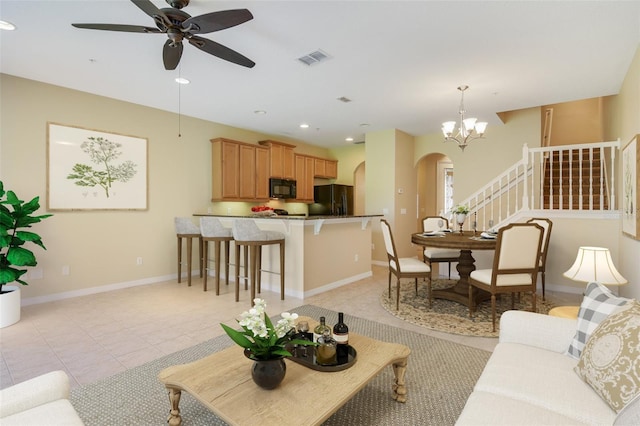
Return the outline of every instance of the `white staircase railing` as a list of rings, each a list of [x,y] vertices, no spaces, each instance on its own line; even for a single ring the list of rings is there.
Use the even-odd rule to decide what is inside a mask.
[[[471,214],[463,227],[469,230],[484,230],[508,222],[513,215],[529,210],[570,211],[593,211],[616,210],[615,175],[615,159],[621,143],[617,141],[572,145],[530,148],[525,144],[522,151],[522,159],[485,185],[472,195],[460,203],[468,206]]]

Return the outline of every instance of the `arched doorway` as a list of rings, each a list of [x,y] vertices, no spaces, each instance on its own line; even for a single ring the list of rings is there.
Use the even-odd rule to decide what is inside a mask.
[[[418,161],[417,170],[417,183],[418,225],[417,229],[421,229],[420,221],[424,216],[442,215],[445,217],[449,217],[449,212],[453,206],[453,163],[446,155],[439,153],[432,153],[423,157]]]

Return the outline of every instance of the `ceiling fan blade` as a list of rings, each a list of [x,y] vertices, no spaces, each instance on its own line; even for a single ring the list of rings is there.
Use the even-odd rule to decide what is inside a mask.
[[[196,36],[188,37],[189,43],[201,50],[225,60],[240,65],[250,68],[255,67],[255,63],[241,54],[227,47],[208,39]]]
[[[154,19],[157,23],[161,23],[163,26],[167,28],[171,26],[171,22],[164,12],[158,8],[149,0],[131,0],[135,5],[148,15]]]
[[[162,33],[158,28],[139,26],[133,25],[107,24],[95,24],[91,23],[83,24],[75,24],[75,23],[71,25],[77,28],[90,29],[102,30],[117,31],[126,32],[149,33]]]
[[[164,45],[163,52],[163,59],[164,65],[166,70],[174,70],[177,66],[180,61],[182,54],[183,50],[183,46],[182,42],[178,42],[174,43],[172,40],[167,40]]]
[[[218,31],[238,25],[253,19],[253,16],[249,10],[245,9],[237,9],[233,10],[230,10],[214,12],[192,17],[186,20],[182,24],[182,28],[187,31],[193,34],[203,34]]]

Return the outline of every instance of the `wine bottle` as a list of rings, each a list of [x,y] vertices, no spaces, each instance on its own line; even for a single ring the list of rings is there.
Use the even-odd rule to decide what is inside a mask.
[[[338,364],[343,364],[348,362],[348,353],[349,331],[348,326],[344,322],[344,314],[340,311],[338,314],[338,322],[334,325],[333,330],[333,338],[337,343],[337,360]]]
[[[326,329],[331,335],[331,330],[329,326],[326,325],[325,318],[323,315],[321,318],[320,316],[320,324],[315,327],[314,329],[313,336],[313,340],[314,342],[318,342],[318,340],[323,334]]]

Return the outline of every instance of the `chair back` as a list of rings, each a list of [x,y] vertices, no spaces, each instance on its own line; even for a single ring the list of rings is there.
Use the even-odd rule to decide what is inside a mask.
[[[196,225],[193,222],[190,218],[184,217],[175,217],[174,220],[176,234],[193,234],[200,235],[200,228]]]
[[[388,256],[389,266],[397,270],[398,265],[397,254],[393,237],[389,223],[384,219],[381,220],[381,225],[385,246]]]
[[[434,231],[438,231],[449,228],[449,224],[447,219],[443,217],[439,216],[427,216],[422,219],[422,232]],[[440,221],[442,221],[442,226],[439,225]]]
[[[513,223],[500,229],[498,234],[494,259],[494,264],[492,272],[492,285],[495,285],[498,275],[518,274],[531,274],[532,278],[532,283],[535,285],[538,270],[539,270],[539,262],[544,230],[540,225],[533,223]]]
[[[543,227],[544,231],[543,239],[541,247],[540,266],[541,270],[544,270],[546,263],[548,249],[553,222],[546,218],[532,218],[528,220],[527,219],[526,223],[534,223],[539,225]]]
[[[241,241],[261,241],[266,240],[266,233],[260,229],[257,225],[254,220],[234,220],[232,227],[232,232],[234,240]]]
[[[200,217],[200,230],[203,237],[207,238],[228,238],[232,237],[232,233],[231,229],[224,227],[222,223],[218,218],[212,217]]]

